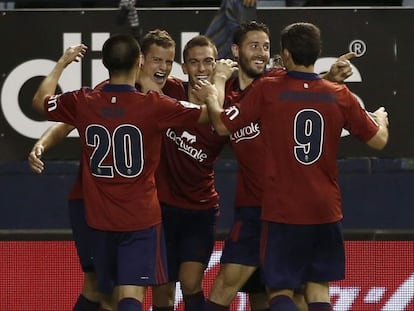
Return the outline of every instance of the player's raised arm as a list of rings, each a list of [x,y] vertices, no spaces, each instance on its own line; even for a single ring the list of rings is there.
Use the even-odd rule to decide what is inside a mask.
[[[216,62],[216,65],[214,75],[214,84],[218,92],[218,99],[221,106],[224,104],[225,92],[225,88],[226,82],[233,74],[237,72],[238,68],[238,63],[230,59],[221,59]]]
[[[33,107],[38,111],[43,113],[44,107],[43,105],[45,97],[54,94],[60,77],[64,70],[70,63],[74,62],[79,62],[86,52],[87,46],[83,44],[73,46],[69,47],[60,58],[48,76],[43,80],[33,98],[32,103]]]
[[[377,110],[370,114],[374,119],[378,125],[380,127],[379,128],[377,132],[367,143],[369,147],[380,150],[384,148],[388,141],[389,134],[388,129],[389,122],[388,119],[388,114],[383,106],[377,109]]]
[[[321,76],[323,78],[330,81],[335,82],[342,83],[346,79],[352,75],[352,67],[350,61],[353,58],[357,55],[353,52],[349,52],[340,56],[332,66],[331,66],[330,70],[326,74]]]
[[[32,170],[37,173],[42,173],[44,169],[44,163],[41,159],[43,154],[51,147],[55,145],[65,138],[74,128],[73,126],[64,123],[58,122],[47,129],[42,135],[39,139],[34,145],[31,151],[28,156],[29,165]]]

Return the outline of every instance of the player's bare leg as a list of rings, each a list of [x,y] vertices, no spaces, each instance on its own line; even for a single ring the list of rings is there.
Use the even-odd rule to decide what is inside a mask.
[[[200,262],[191,262],[189,261],[181,263],[179,273],[179,277],[182,293],[183,291],[184,309],[186,311],[191,311],[204,310],[205,298],[202,288],[202,282],[204,275],[205,265]]]
[[[126,285],[122,285],[117,288],[117,311],[134,310],[142,310],[142,304],[146,290],[145,286]]]
[[[152,300],[153,310],[156,311],[173,311],[174,309],[175,291],[176,291],[175,282],[170,282],[165,284],[153,286],[152,289]]]
[[[248,266],[237,264],[221,264],[219,273],[214,281],[209,297],[209,301],[221,306],[229,306],[237,294],[240,289],[254,272],[258,268],[254,266]]]
[[[320,283],[308,282],[305,289],[305,298],[308,303],[308,307],[309,311],[316,310],[324,310],[328,311],[333,310],[330,303],[329,288],[329,282]]]
[[[308,307],[307,302],[303,293],[294,293],[293,297],[292,298],[295,304],[299,311],[308,311]]]

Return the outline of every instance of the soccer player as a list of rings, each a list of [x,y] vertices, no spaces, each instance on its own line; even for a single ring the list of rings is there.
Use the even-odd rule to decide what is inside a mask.
[[[41,83],[33,99],[33,106],[40,111],[44,111],[48,119],[59,121],[74,125],[78,129],[82,146],[82,184],[88,225],[95,229],[95,263],[99,286],[106,285],[105,281],[110,280],[117,286],[117,310],[124,311],[141,310],[146,286],[165,282],[167,277],[165,269],[165,248],[161,220],[161,212],[157,197],[154,176],[159,160],[162,134],[165,128],[182,125],[193,126],[198,122],[207,121],[205,107],[177,101],[153,91],[145,95],[134,88],[136,76],[140,66],[140,48],[138,42],[130,35],[113,35],[103,45],[103,62],[109,73],[110,81],[100,89],[83,88],[79,90],[58,95],[53,95],[61,74],[66,66],[82,57],[86,51],[86,46],[81,44],[67,49],[51,72]]]
[[[320,31],[315,25],[307,23],[295,23],[284,28],[281,33],[281,56],[288,73],[282,76],[264,78],[258,81],[240,103],[223,111],[213,96],[208,97],[210,119],[219,133],[225,135],[232,133],[256,120],[260,120],[264,151],[262,209],[261,264],[264,280],[270,299],[270,311],[298,311],[292,299],[294,290],[305,282],[305,297],[310,311],[333,311],[329,297],[329,282],[343,279],[345,275],[345,255],[341,225],[342,214],[340,192],[338,184],[337,153],[342,127],[372,148],[382,149],[388,141],[388,118],[383,106],[371,114],[373,118],[359,105],[358,101],[345,85],[333,83],[322,79],[314,72],[314,64],[321,52],[321,42]]]
[[[179,280],[183,296],[184,310],[189,311],[203,310],[205,299],[202,289],[202,280],[215,243],[216,222],[219,212],[219,197],[215,188],[214,173],[214,165],[227,139],[216,134],[209,123],[192,127],[176,127],[168,128],[163,138],[163,150],[159,167],[156,176],[158,195],[161,204],[164,230],[166,239],[169,283],[164,285],[153,287],[153,310],[174,310],[175,284]],[[200,80],[205,80],[219,84],[224,89],[225,82],[232,74],[232,61],[221,61],[216,65],[217,49],[211,40],[204,36],[196,36],[189,41],[184,48],[183,53],[184,62],[182,66],[184,73],[188,75],[190,81],[184,84],[186,91],[185,100],[196,103],[201,101],[191,93],[192,87]]]
[[[264,310],[268,308],[267,297],[264,287],[260,279],[260,272],[256,269],[260,264],[259,247],[261,224],[260,218],[263,183],[263,162],[256,159],[264,159],[265,153],[261,132],[260,124],[257,120],[234,132],[230,137],[231,146],[234,152],[238,162],[237,182],[235,199],[234,220],[230,233],[226,240],[221,259],[220,270],[213,284],[207,304],[207,310],[227,310],[237,293],[241,289],[249,293],[249,298],[252,310]],[[265,24],[252,21],[240,25],[234,35],[232,48],[233,56],[238,62],[238,76],[230,79],[226,85],[224,106],[228,107],[239,101],[251,91],[254,82],[265,76],[278,76],[286,74],[284,69],[265,70],[270,57],[270,31]],[[351,75],[352,71],[347,59],[353,57],[352,53],[343,55],[333,66],[325,78],[341,81]],[[306,310],[306,304],[300,290],[294,298],[302,310]]]
[[[74,240],[82,270],[84,274],[83,281],[82,291],[73,307],[73,311],[94,311],[98,310],[100,300],[109,310],[111,303],[111,295],[104,295],[98,291],[96,281],[96,275],[94,270],[92,250],[93,246],[93,232],[86,222],[83,201],[82,185],[81,174],[79,173],[69,195],[68,202],[70,221]],[[136,87],[143,92],[147,92],[150,90],[161,92],[163,87],[171,94],[171,97],[184,97],[184,90],[181,81],[173,78],[166,80],[171,71],[175,52],[175,42],[166,31],[157,29],[147,33],[143,40],[142,45],[143,54],[145,62],[142,66]],[[35,144],[28,156],[29,164],[33,171],[40,173],[44,170],[44,164],[41,159],[42,155],[51,147],[58,143],[70,133],[74,128],[74,126],[59,122],[50,127]],[[107,83],[105,80],[96,87],[101,87]]]

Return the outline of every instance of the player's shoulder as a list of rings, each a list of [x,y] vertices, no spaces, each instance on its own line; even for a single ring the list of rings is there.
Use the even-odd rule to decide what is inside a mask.
[[[182,80],[178,78],[174,77],[169,77],[166,81],[166,82],[163,88],[163,93],[173,98],[177,98],[180,99],[185,98],[185,92],[186,94],[185,86]]]
[[[346,84],[342,83],[335,82],[323,79],[321,79],[321,81],[326,87],[331,89],[332,92],[339,93],[345,93],[349,92],[349,90]]]
[[[176,77],[172,76],[173,77],[168,77],[166,81],[165,85],[163,89],[167,87],[182,87],[183,85],[183,81],[180,79]]]
[[[286,69],[284,68],[272,68],[267,70],[263,73],[262,78],[271,77],[282,77],[286,75],[287,73]]]

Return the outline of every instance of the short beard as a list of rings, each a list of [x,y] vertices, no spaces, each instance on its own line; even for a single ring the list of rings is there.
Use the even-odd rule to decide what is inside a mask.
[[[246,61],[246,58],[242,57],[238,58],[239,66],[245,73],[248,77],[255,79],[259,77],[263,74],[265,70],[259,73],[249,68],[248,61]]]

